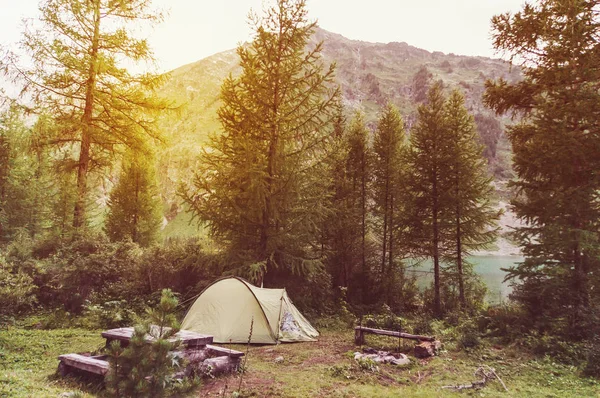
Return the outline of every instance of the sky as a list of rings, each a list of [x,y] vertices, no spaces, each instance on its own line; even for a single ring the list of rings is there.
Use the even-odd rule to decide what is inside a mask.
[[[497,56],[492,48],[490,19],[494,15],[506,12],[517,12],[522,6],[525,0],[306,0],[310,20],[317,20],[321,27],[351,39],[375,42],[404,42],[423,49],[463,55]],[[154,0],[154,5],[169,12],[163,23],[152,30],[148,38],[156,56],[158,71],[167,71],[201,59],[216,53],[234,48],[251,37],[251,31],[247,17],[251,9],[258,12],[271,2],[263,0]],[[23,18],[36,18],[39,0],[0,0],[0,45],[9,46],[20,39]]]

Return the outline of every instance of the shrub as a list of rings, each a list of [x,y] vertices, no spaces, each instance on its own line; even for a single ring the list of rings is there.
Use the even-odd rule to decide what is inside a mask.
[[[108,329],[122,327],[131,325],[134,321],[136,317],[136,312],[131,304],[126,300],[115,300],[102,303],[94,304],[88,301],[84,306],[83,317],[81,321],[82,326],[89,328],[98,329],[96,328]]]
[[[397,331],[401,329],[406,326],[404,319],[398,316],[393,313],[388,305],[384,304],[381,308],[378,314],[368,314],[362,318],[362,325],[373,328],[378,328]]]
[[[179,303],[173,293],[168,289],[163,289],[160,302],[156,309],[147,311],[147,321],[135,327],[135,331],[127,348],[123,349],[119,342],[113,341],[109,347],[109,356],[110,370],[107,380],[108,391],[115,396],[130,396],[161,397],[171,393],[175,394],[181,385],[173,377],[175,373],[182,365],[180,357],[170,354],[180,343],[168,341],[179,329],[179,325],[173,313]],[[145,341],[148,334],[155,340],[149,344]]]
[[[136,297],[137,291],[126,281],[133,281],[135,266],[138,261],[140,250],[138,246],[130,242],[109,243],[105,236],[98,234],[76,236],[66,242],[44,261],[43,271],[38,274],[37,282],[45,286],[44,294],[39,298],[43,303],[49,305],[61,305],[68,311],[76,314],[81,313],[87,300],[95,295],[106,301],[113,299],[125,299],[131,296]]]
[[[596,337],[587,344],[586,366],[583,371],[584,375],[600,378],[600,337]]]
[[[459,348],[466,349],[473,349],[478,348],[481,344],[481,340],[480,335],[477,324],[473,319],[469,319],[461,323],[458,327],[458,341],[457,341]]]
[[[12,318],[30,309],[35,304],[36,300],[35,294],[36,288],[31,277],[26,274],[19,271],[14,272],[11,266],[9,266],[1,256],[0,258],[0,325],[8,322]]]
[[[181,294],[182,301],[194,297],[223,273],[223,267],[216,255],[205,252],[202,247],[196,240],[172,241],[164,245],[146,249],[136,266],[134,285],[141,294],[148,295],[165,288],[169,288]]]
[[[516,304],[507,304],[499,306],[489,307],[479,316],[478,323],[479,330],[488,334],[489,336],[498,337],[507,342],[514,341],[520,339],[530,331],[532,327],[530,321],[522,307]]]

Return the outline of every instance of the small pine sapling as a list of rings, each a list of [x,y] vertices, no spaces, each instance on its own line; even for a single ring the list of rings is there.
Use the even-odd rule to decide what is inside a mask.
[[[162,397],[171,395],[177,391],[180,386],[173,376],[178,368],[182,367],[181,358],[170,353],[179,346],[180,341],[172,339],[180,328],[174,314],[178,301],[170,289],[164,289],[158,307],[147,311],[147,322],[136,326],[128,346],[124,349],[117,343],[112,342],[108,349],[110,366],[110,370],[107,380],[108,392],[117,397],[135,397],[139,396],[150,397]]]

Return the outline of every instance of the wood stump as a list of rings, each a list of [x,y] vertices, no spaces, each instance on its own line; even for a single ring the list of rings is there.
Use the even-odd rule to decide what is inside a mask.
[[[430,357],[435,356],[442,346],[440,341],[436,340],[432,341],[425,341],[421,342],[415,346],[414,351],[414,356],[418,358],[426,358]]]

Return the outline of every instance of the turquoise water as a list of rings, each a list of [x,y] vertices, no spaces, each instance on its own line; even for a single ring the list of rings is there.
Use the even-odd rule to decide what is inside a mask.
[[[507,273],[500,268],[508,268],[519,262],[523,261],[523,258],[519,256],[472,256],[467,259],[474,265],[474,271],[480,275],[488,288],[488,293],[485,299],[491,304],[497,304],[505,302],[512,289],[504,280]],[[423,288],[430,285],[433,279],[432,260],[424,260],[408,267],[408,271],[416,274],[419,287]]]

